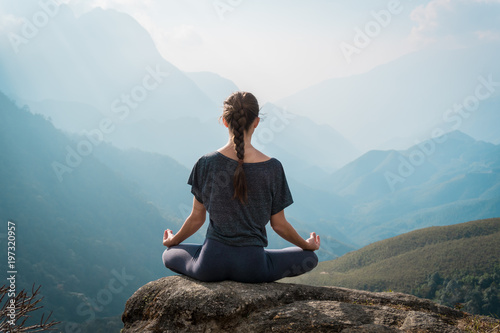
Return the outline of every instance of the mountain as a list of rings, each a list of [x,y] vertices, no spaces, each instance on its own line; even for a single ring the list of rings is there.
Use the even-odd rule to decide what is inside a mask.
[[[467,171],[476,172],[494,170],[500,167],[500,162],[499,158],[500,146],[481,141],[477,141],[461,132],[455,131],[438,138],[427,140],[402,151],[391,150],[387,151],[370,151],[331,175],[324,183],[324,188],[329,188],[334,192],[350,198],[354,198],[358,202],[366,202],[379,196],[405,190],[410,187],[422,185],[429,181],[434,184]]]
[[[41,33],[27,43],[19,45],[18,52],[12,46],[5,32],[0,41],[0,90],[18,100],[39,102],[44,100],[81,103],[89,105],[101,111],[106,117],[110,117],[118,123],[128,123],[143,119],[153,119],[160,121],[181,117],[186,114],[206,118],[219,108],[184,73],[161,57],[152,39],[145,29],[130,16],[113,10],[94,9],[77,18],[67,5],[61,4],[58,8],[58,14],[50,20]],[[103,118],[94,119],[96,124]]]
[[[161,239],[165,225],[177,223],[163,217],[155,206],[147,201],[137,190],[134,184],[109,168],[92,155],[87,154],[89,147],[83,140],[73,141],[54,128],[52,124],[41,116],[32,114],[25,108],[19,108],[4,95],[0,93],[0,152],[3,157],[0,166],[0,184],[2,189],[0,204],[0,220],[16,222],[17,288],[31,290],[33,283],[42,285],[41,294],[45,311],[54,311],[54,319],[66,322],[90,322],[96,317],[115,316],[122,311],[123,303],[137,287],[148,281],[170,274],[162,265],[160,259],[163,249]],[[6,246],[6,239],[2,238],[1,242]]]
[[[447,131],[452,131],[457,129],[473,137],[478,140],[489,142],[496,144],[500,144],[500,136],[498,130],[500,123],[498,110],[500,103],[500,96],[493,96],[485,100],[481,100],[477,110],[471,111],[463,110],[461,115],[460,112],[450,114],[442,121],[435,126],[435,128],[441,128]],[[431,129],[427,132],[431,133]]]
[[[192,195],[187,184],[187,180],[191,171],[170,157],[163,155],[141,151],[136,149],[130,149],[124,151],[105,143],[104,143],[95,148],[94,156],[106,166],[125,179],[132,182],[136,185],[141,196],[160,210],[165,218],[182,220],[187,217],[186,210],[190,212],[192,201]]]
[[[422,297],[433,298],[449,306],[456,306],[452,301],[465,304],[465,310],[487,315],[500,314],[500,290],[498,286],[500,279],[500,218],[494,218],[469,222],[450,226],[425,228],[371,244],[359,250],[352,252],[332,261],[321,262],[316,269],[306,275],[285,280],[322,286],[328,285],[377,291],[385,291],[390,290],[415,294]],[[479,302],[473,297],[480,297]]]
[[[307,115],[319,122],[331,125],[338,129],[347,139],[364,152],[379,148],[388,141],[398,137],[403,138],[410,142],[430,137],[433,129],[440,127],[444,120],[456,130],[477,134],[481,128],[488,131],[477,138],[484,139],[488,138],[496,143],[500,138],[498,132],[492,124],[500,124],[500,117],[497,111],[500,92],[497,81],[500,76],[500,67],[496,57],[497,43],[480,47],[449,50],[425,50],[406,55],[389,63],[379,66],[368,72],[350,77],[329,79],[276,102],[276,104],[296,114]],[[468,104],[467,108],[476,109],[471,112],[464,109],[460,112],[477,114],[475,129],[468,129],[469,116],[463,116],[459,113],[449,113],[449,109],[453,109],[456,104]],[[463,118],[459,126],[456,117]],[[479,91],[481,99],[474,97]],[[485,87],[484,81],[491,81]],[[480,113],[488,113],[484,118]]]
[[[500,146],[476,140],[458,131],[454,131],[443,136],[422,142],[404,151],[370,151],[332,174],[317,185],[351,203],[352,211],[333,225],[349,239],[356,239],[361,246],[413,230],[434,225],[445,225],[477,219],[500,216]]]
[[[58,13],[45,28],[44,32],[25,45],[21,45],[18,53],[14,52],[6,37],[0,40],[0,90],[29,106],[32,112],[42,114],[50,118],[56,127],[67,132],[81,135],[99,128],[101,122],[113,122],[112,130],[105,134],[104,140],[122,148],[135,148],[173,156],[187,166],[191,166],[201,154],[207,152],[212,145],[204,145],[203,135],[221,145],[227,140],[225,130],[219,135],[212,129],[217,127],[221,101],[214,103],[215,95],[207,96],[200,86],[212,95],[235,87],[229,81],[210,73],[192,73],[196,83],[183,72],[162,58],[147,31],[130,16],[113,10],[95,9],[76,18],[68,6],[61,4]],[[179,148],[179,141],[184,141],[186,145],[199,146],[199,150]],[[190,126],[195,127],[193,131],[189,131]]]
[[[30,101],[22,99],[22,103],[29,106],[30,111],[33,113],[42,115],[51,121],[54,127],[68,133],[81,133],[84,131],[91,131],[91,130],[99,127],[99,121],[106,118],[103,112],[91,105],[86,103],[70,101],[53,100],[45,99],[42,101]]]
[[[0,82],[0,88],[23,103],[29,105],[32,112],[48,116],[56,127],[66,132],[84,135],[99,128],[102,122],[112,122],[111,128],[104,136],[104,140],[122,149],[136,148],[141,150],[170,156],[188,168],[202,155],[227,143],[227,131],[217,120],[221,113],[223,101],[238,88],[233,82],[214,73],[204,72],[184,73],[162,58],[147,31],[128,15],[111,10],[95,9],[76,18],[69,8],[62,4],[59,8],[59,12],[44,29],[44,33],[26,44],[20,45],[18,54],[14,51],[6,38],[0,40]],[[321,125],[303,116],[297,116],[268,103],[261,108],[265,118],[255,139],[258,146],[293,163],[295,177],[304,181],[317,180],[358,156],[356,148],[329,125]]]

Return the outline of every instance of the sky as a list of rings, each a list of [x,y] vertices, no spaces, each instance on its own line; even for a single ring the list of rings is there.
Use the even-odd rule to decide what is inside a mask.
[[[19,1],[0,0],[0,30],[11,21],[32,15],[42,3],[49,4],[55,1],[68,4],[77,16],[97,7],[114,9],[131,15],[150,33],[158,49],[165,59],[184,71],[210,71],[232,80],[241,90],[252,91],[262,102],[278,100],[329,78],[344,77],[361,73],[410,53],[433,47],[449,48],[469,46],[492,40],[500,40],[500,0],[429,0],[423,1],[401,0],[340,1],[318,0],[307,1],[289,0],[103,0],[30,0]]]

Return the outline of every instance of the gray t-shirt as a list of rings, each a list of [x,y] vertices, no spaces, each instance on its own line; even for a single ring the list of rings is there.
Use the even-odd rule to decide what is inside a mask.
[[[266,247],[268,244],[265,226],[269,221],[271,216],[279,212],[293,203],[291,195],[282,165],[277,159],[273,158],[267,161],[254,163],[244,163],[243,166],[246,178],[248,191],[248,199],[247,204],[242,204],[238,198],[234,199],[233,175],[238,162],[216,151],[200,157],[193,168],[187,184],[192,186],[191,191],[197,200],[204,204],[210,219],[206,237],[233,246],[259,246]]]

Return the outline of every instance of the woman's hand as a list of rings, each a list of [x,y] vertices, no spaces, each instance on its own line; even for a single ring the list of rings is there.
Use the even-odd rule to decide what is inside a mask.
[[[311,232],[313,233],[310,233],[310,238],[306,240],[306,243],[308,243],[308,250],[315,251],[319,249],[320,247],[320,238],[318,234],[317,236],[315,232]]]
[[[172,247],[170,246],[177,245],[173,243],[173,239],[174,235],[172,231],[173,230],[168,229],[164,231],[163,241],[163,245],[167,247]]]

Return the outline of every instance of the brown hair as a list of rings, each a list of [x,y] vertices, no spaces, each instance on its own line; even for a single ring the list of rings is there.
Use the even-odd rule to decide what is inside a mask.
[[[259,107],[258,102],[254,95],[248,92],[236,92],[232,94],[224,101],[222,118],[227,122],[228,126],[232,133],[232,137],[239,164],[238,162],[233,178],[234,192],[233,198],[238,198],[242,203],[246,203],[247,199],[247,185],[243,167],[244,153],[245,153],[244,148],[245,144],[244,139],[244,133],[250,129],[250,127],[259,114]]]

